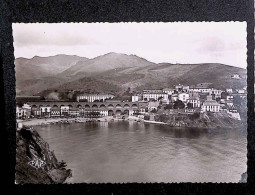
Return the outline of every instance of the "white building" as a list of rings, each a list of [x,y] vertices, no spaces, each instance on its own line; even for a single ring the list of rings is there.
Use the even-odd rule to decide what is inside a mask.
[[[24,104],[21,108],[17,106],[16,107],[16,118],[30,118],[31,114],[31,106],[27,105],[29,104]]]
[[[179,93],[178,95],[178,99],[182,101],[183,102],[187,102],[187,101],[189,98],[189,94],[187,93]]]
[[[208,95],[210,96],[207,96],[207,99],[203,104],[201,108],[203,112],[207,111],[208,112],[219,112],[220,108],[220,104],[218,103],[214,100],[212,100],[212,96]]]
[[[233,89],[231,88],[229,88],[225,90],[227,91],[225,92],[229,93],[233,93]]]
[[[245,90],[243,89],[237,89],[236,91],[238,92],[236,93],[243,94],[245,93]]]
[[[233,100],[233,95],[227,95],[226,98],[226,100]]]
[[[221,96],[222,90],[220,90],[212,88],[210,94],[213,95],[214,93],[215,97],[216,98],[220,98]]]
[[[148,101],[152,99],[157,101],[158,100],[160,99],[158,98],[162,98],[163,101],[167,101],[168,97],[168,94],[163,92],[163,91],[161,92],[152,92],[148,93],[148,92],[143,93],[143,101]]]
[[[49,106],[42,106],[40,107],[41,115],[42,116],[46,116],[50,117],[51,109],[51,107]]]
[[[61,106],[60,111],[61,112],[61,116],[64,115],[68,115],[69,113],[69,106]]]
[[[201,104],[199,97],[199,94],[197,93],[193,93],[195,92],[189,94],[190,96],[187,102],[187,103],[191,103],[193,108],[198,108],[202,105]]]
[[[133,95],[132,98],[132,102],[137,102],[139,99],[138,95]]]
[[[171,97],[171,101],[174,102],[178,100],[178,94],[173,94]]]
[[[194,88],[190,88],[189,91],[194,92],[203,93],[207,93],[211,94],[212,90],[212,88],[204,87],[192,87]]]
[[[107,99],[111,99],[115,96],[114,95],[108,94],[85,94],[81,95],[78,95],[77,97],[77,101],[80,102],[85,101],[90,102],[94,102],[95,100],[100,101],[105,101]]]
[[[233,74],[231,77],[231,78],[236,79],[240,79],[241,78],[239,74],[235,73],[237,74]]]
[[[175,86],[176,91],[180,91],[178,92],[182,91],[183,87],[183,85],[179,84]]]
[[[175,94],[174,93],[175,89],[168,88],[164,88],[163,91],[163,92],[168,94],[169,95]]]
[[[159,102],[157,101],[155,102],[149,102],[148,105],[148,111],[151,111],[155,109],[157,110],[158,106],[159,106]]]
[[[188,86],[183,86],[182,91],[185,92],[189,92],[189,88],[191,87]]]

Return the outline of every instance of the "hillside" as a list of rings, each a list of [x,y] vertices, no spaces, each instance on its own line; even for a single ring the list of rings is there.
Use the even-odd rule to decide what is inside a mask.
[[[55,55],[57,56],[43,57],[36,56],[30,59],[22,58],[17,58],[15,61],[16,78],[19,80],[23,80],[32,79],[50,76],[55,75],[61,72],[62,72],[75,64],[79,61],[84,61],[89,60],[86,58],[77,56],[61,55]]]
[[[112,52],[86,61],[80,61],[78,62],[73,66],[64,71],[60,74],[57,76],[62,77],[66,76],[69,77],[79,77],[79,78],[84,75],[90,75],[111,70],[120,69],[139,67],[144,67],[153,65],[157,65],[144,59],[136,56],[134,55],[130,55],[115,53]]]
[[[80,57],[75,57],[76,60],[72,60],[66,61],[65,65],[55,71],[51,75],[47,72],[46,76],[36,77],[35,79],[32,75],[30,79],[20,79],[17,75],[17,89],[22,95],[45,94],[44,91],[48,92],[57,90],[60,91],[70,90],[71,89],[84,91],[112,93],[123,92],[130,88],[135,91],[141,91],[142,89],[149,88],[159,89],[172,86],[180,83],[190,85],[194,85],[205,82],[212,83],[212,87],[221,89],[230,88],[243,88],[246,84],[247,74],[246,69],[239,68],[222,64],[211,63],[197,64],[178,64],[162,63],[156,64],[134,55],[130,55],[113,53],[110,53],[91,59],[82,58],[82,61],[75,61],[80,59]],[[27,73],[25,74],[34,74],[34,66],[30,70],[29,66],[26,67]],[[241,74],[241,79],[232,79],[231,76],[235,73]],[[26,59],[20,59],[25,64],[32,64]],[[40,60],[38,60],[39,65],[35,66],[44,66]],[[18,72],[20,69],[16,68]],[[22,74],[23,70],[21,73],[16,74]]]
[[[61,162],[58,161],[53,151],[50,150],[48,143],[44,141],[36,131],[23,128],[19,131],[16,132],[16,141],[17,145],[16,154],[16,165],[15,169],[16,173],[15,177],[16,179],[16,183],[21,184],[27,183],[38,184],[49,184],[64,183],[67,178],[71,176],[71,169],[66,169],[66,165],[63,161]],[[37,169],[28,164],[31,160],[40,159],[45,162],[45,166]]]

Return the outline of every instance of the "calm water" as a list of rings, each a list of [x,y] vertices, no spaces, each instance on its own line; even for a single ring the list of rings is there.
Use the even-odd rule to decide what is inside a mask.
[[[143,124],[123,121],[124,122],[100,123],[84,123],[66,124],[36,127],[35,128],[43,138],[47,141],[59,160],[63,160],[67,162],[68,168],[72,169],[73,177],[68,181],[72,183],[93,182],[97,183],[114,182],[237,182],[241,179],[241,174],[246,171],[247,152],[246,147],[247,142],[246,135],[239,130],[206,130],[173,128],[165,126],[148,124]]]

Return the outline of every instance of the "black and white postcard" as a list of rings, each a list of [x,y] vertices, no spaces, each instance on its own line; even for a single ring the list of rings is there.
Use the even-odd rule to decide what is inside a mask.
[[[134,23],[114,23],[12,23],[15,62],[16,90],[16,145],[16,183],[50,184],[55,183],[177,183],[187,182],[196,183],[231,183],[246,182],[247,176],[247,22],[156,22]]]

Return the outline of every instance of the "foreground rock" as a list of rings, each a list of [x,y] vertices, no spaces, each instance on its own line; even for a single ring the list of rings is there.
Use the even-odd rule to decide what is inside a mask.
[[[16,142],[17,146],[16,155],[16,183],[20,184],[25,183],[40,183],[44,184],[63,183],[69,177],[71,177],[71,170],[66,168],[66,164],[63,162],[58,162],[58,161],[53,152],[49,150],[49,144],[43,140],[37,132],[32,129],[26,129],[24,128],[16,132]],[[38,168],[33,167],[28,163],[36,159],[40,159],[44,162],[42,167]]]

